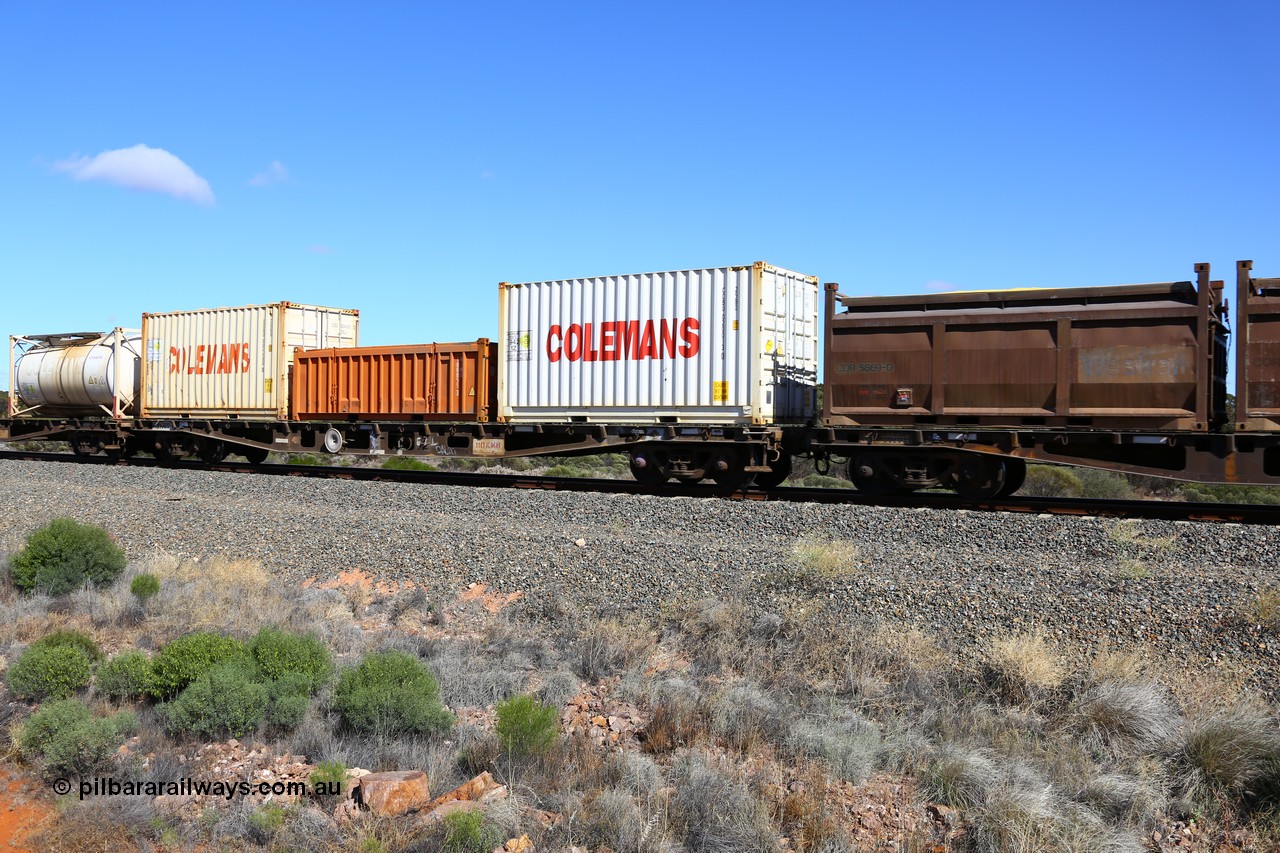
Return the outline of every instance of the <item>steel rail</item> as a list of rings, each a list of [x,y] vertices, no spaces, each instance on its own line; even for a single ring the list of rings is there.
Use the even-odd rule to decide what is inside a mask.
[[[1271,525],[1280,524],[1280,506],[1259,504],[1227,504],[1148,500],[1108,500],[1075,498],[1013,497],[975,501],[948,492],[921,492],[883,496],[868,496],[851,489],[795,487],[731,490],[708,484],[686,484],[671,482],[655,486],[628,480],[450,472],[390,470],[375,468],[236,462],[162,461],[146,457],[116,460],[103,456],[80,456],[64,453],[0,450],[0,461],[9,460],[163,468],[177,470],[206,471],[476,487],[529,489],[745,500],[772,500],[889,507],[1044,514],[1049,515]]]

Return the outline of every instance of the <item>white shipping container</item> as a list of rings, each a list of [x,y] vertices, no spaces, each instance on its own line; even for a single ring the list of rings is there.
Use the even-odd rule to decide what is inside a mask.
[[[818,347],[818,279],[759,262],[753,265],[499,285],[499,419],[511,422],[551,422],[756,424],[805,420],[814,414]]]
[[[295,348],[357,347],[359,311],[282,302],[262,305],[144,314],[141,328],[144,345],[142,418],[233,418],[261,420],[286,420],[289,416],[289,372]]]

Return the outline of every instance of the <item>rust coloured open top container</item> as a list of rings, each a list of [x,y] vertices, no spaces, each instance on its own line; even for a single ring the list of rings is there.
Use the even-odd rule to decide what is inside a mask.
[[[295,352],[292,383],[292,412],[298,420],[335,419],[488,421],[496,408],[497,345],[484,338],[474,342],[310,350]]]
[[[953,425],[1079,427],[1205,431],[1225,419],[1226,330],[1221,282],[1210,282],[1208,264],[1198,264],[1198,281],[1057,290],[986,291],[917,296],[858,298],[841,296],[828,284],[825,363],[826,377],[825,415],[831,423],[902,426]],[[837,314],[837,300],[846,310]]]
[[[1236,427],[1239,432],[1280,431],[1280,278],[1256,279],[1251,276],[1252,261],[1239,261],[1237,265],[1236,382]]]

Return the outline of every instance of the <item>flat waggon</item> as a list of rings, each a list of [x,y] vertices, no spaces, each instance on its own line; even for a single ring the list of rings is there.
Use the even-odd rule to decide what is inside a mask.
[[[705,269],[499,284],[498,339],[361,348],[358,311],[287,303],[143,315],[140,330],[12,336],[9,411],[0,426],[0,440],[62,440],[80,454],[190,456],[216,462],[231,452],[261,462],[271,450],[383,455],[495,457],[626,452],[635,476],[645,482],[713,480],[724,487],[777,486],[790,473],[792,456],[812,456],[821,471],[839,464],[858,488],[871,494],[944,486],[976,499],[1010,494],[1021,485],[1029,459],[1201,481],[1280,484],[1280,279],[1254,279],[1250,260],[1238,262],[1234,328],[1222,281],[1211,280],[1209,264],[1195,264],[1193,280],[1147,284],[880,297],[842,295],[837,285],[762,262]],[[1228,403],[1227,345],[1233,330],[1237,341],[1234,415]]]

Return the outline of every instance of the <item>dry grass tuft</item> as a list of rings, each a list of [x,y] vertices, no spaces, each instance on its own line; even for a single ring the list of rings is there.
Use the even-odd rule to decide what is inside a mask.
[[[1038,629],[1030,633],[995,639],[989,644],[986,663],[987,673],[992,684],[1006,700],[1017,703],[1028,703],[1040,700],[1063,684],[1067,672],[1056,652],[1052,649],[1042,631]]]
[[[1246,607],[1246,615],[1250,620],[1263,627],[1273,630],[1280,631],[1280,588],[1265,588],[1250,600]]]
[[[1128,650],[1112,649],[1104,645],[1095,655],[1090,664],[1090,673],[1095,681],[1102,682],[1111,680],[1122,681],[1138,678],[1144,675],[1147,667],[1146,661],[1151,658],[1152,654],[1149,649],[1139,648]]]
[[[804,537],[797,541],[793,548],[794,557],[798,567],[800,579],[819,584],[840,579],[861,573],[862,569],[859,562],[860,550],[856,544],[847,540]]]
[[[1084,745],[1091,748],[1105,747],[1117,753],[1150,754],[1166,743],[1176,731],[1181,719],[1161,686],[1151,681],[1106,681],[1088,690],[1079,698],[1075,712],[1075,729],[1081,733]]]

